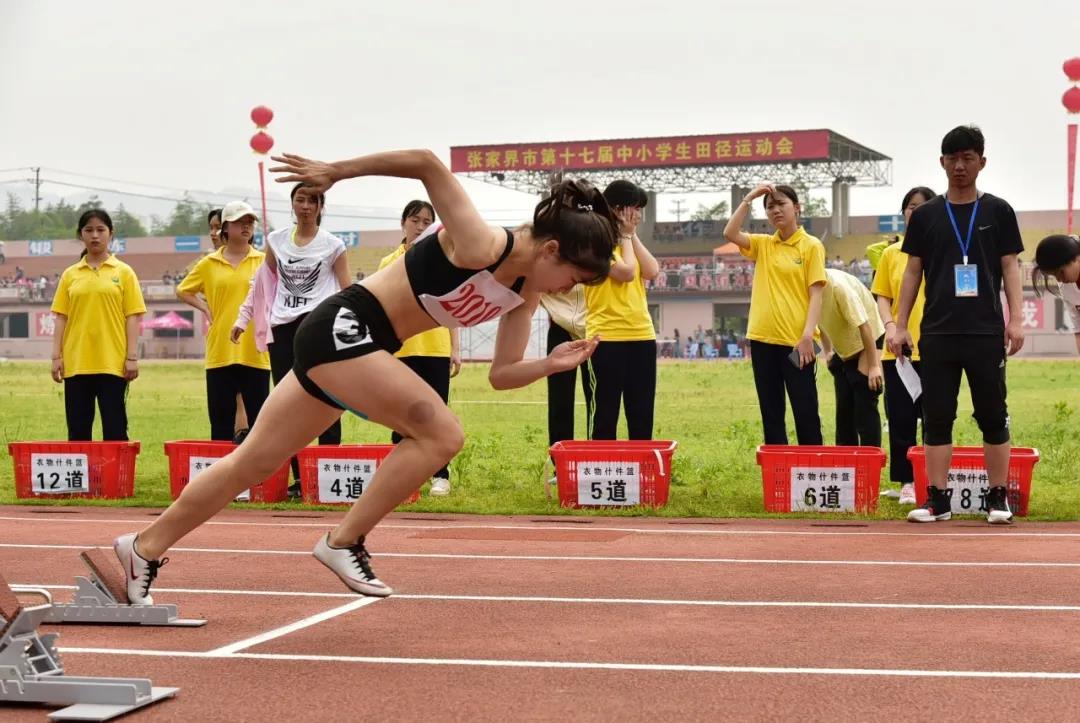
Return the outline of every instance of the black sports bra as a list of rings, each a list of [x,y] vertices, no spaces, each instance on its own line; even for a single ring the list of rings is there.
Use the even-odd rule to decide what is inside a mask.
[[[421,294],[441,296],[459,287],[480,270],[474,269],[462,269],[453,265],[446,256],[438,240],[438,233],[444,226],[437,224],[434,231],[428,233],[412,244],[405,254],[405,263],[407,276],[414,295],[419,298]],[[514,244],[514,237],[511,229],[505,229],[507,236],[506,246],[499,259],[483,270],[493,273],[510,254]],[[519,294],[526,277],[518,277],[510,289]]]
[[[410,247],[404,256],[406,273],[413,293],[421,307],[441,326],[452,328],[475,325],[499,317],[523,302],[519,295],[526,277],[518,277],[509,288],[495,281],[492,274],[510,254],[513,248],[514,237],[511,229],[506,229],[507,239],[504,251],[494,263],[483,269],[462,269],[453,265],[446,256],[438,240],[440,225],[423,236]]]

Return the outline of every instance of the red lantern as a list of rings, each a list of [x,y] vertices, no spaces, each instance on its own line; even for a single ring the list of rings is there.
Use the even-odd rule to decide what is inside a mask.
[[[1080,113],[1080,87],[1076,87],[1074,86],[1064,93],[1062,98],[1062,102],[1066,109],[1071,113]]]
[[[267,127],[274,117],[273,111],[267,107],[261,105],[252,109],[250,116],[255,125],[260,128],[264,128]]]
[[[1074,57],[1064,62],[1063,69],[1069,79],[1074,82],[1080,82],[1080,57]]]
[[[269,152],[273,146],[274,142],[273,138],[268,134],[263,131],[260,131],[251,137],[250,144],[251,148],[257,153],[261,154],[265,154]]]

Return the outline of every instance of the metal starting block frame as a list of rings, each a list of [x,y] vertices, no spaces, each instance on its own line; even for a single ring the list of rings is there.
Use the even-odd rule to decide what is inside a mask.
[[[56,645],[57,633],[41,635],[36,631],[51,609],[48,592],[40,590],[22,589],[45,598],[46,602],[35,606],[22,606],[4,579],[0,576],[0,702],[67,706],[48,715],[53,720],[74,720],[105,721],[175,695],[179,689],[174,687],[154,687],[149,679],[79,677],[66,675]]]
[[[114,559],[101,549],[95,548],[84,552],[80,556],[89,569],[90,577],[76,576],[77,588],[70,603],[53,603],[43,622],[48,623],[197,627],[205,625],[206,619],[180,619],[176,604],[133,605],[128,603],[124,574]]]

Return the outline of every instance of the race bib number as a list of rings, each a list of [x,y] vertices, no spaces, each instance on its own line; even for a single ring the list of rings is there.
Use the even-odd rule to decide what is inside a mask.
[[[640,504],[641,475],[639,463],[631,462],[590,461],[577,463],[578,505],[628,506]]]
[[[321,458],[317,460],[318,466],[318,503],[348,503],[355,502],[365,490],[370,482],[378,465],[375,459],[349,459]]]
[[[201,457],[193,456],[189,458],[189,468],[188,483],[192,481],[200,474],[211,466],[221,458]],[[246,489],[236,496],[235,501],[250,501],[251,496],[250,489]]]
[[[89,492],[89,473],[88,454],[50,453],[40,454],[32,452],[31,457],[32,489],[34,494],[43,495],[81,494]]]
[[[790,511],[795,512],[813,511],[818,512],[846,512],[855,510],[855,467],[793,467],[791,471],[790,490]]]
[[[475,274],[468,280],[452,291],[441,296],[426,294],[419,294],[420,302],[429,315],[444,328],[471,327],[496,318],[515,308],[524,301],[520,296],[498,282],[489,271],[484,270]]]

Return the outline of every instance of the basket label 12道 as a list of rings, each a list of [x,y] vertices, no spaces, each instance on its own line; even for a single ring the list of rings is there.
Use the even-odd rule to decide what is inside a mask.
[[[188,483],[194,480],[199,474],[207,469],[220,459],[220,457],[213,457],[191,456],[189,459],[189,466]],[[250,501],[251,497],[250,489],[246,489],[236,496],[235,501]]]
[[[585,461],[577,463],[578,504],[592,506],[630,506],[640,504],[641,490],[640,464],[636,462]]]
[[[791,512],[811,511],[820,512],[847,512],[855,510],[855,467],[791,467]]]
[[[87,454],[53,453],[31,453],[31,464],[32,486],[34,494],[56,495],[69,494],[81,494],[89,492],[89,466]]]

